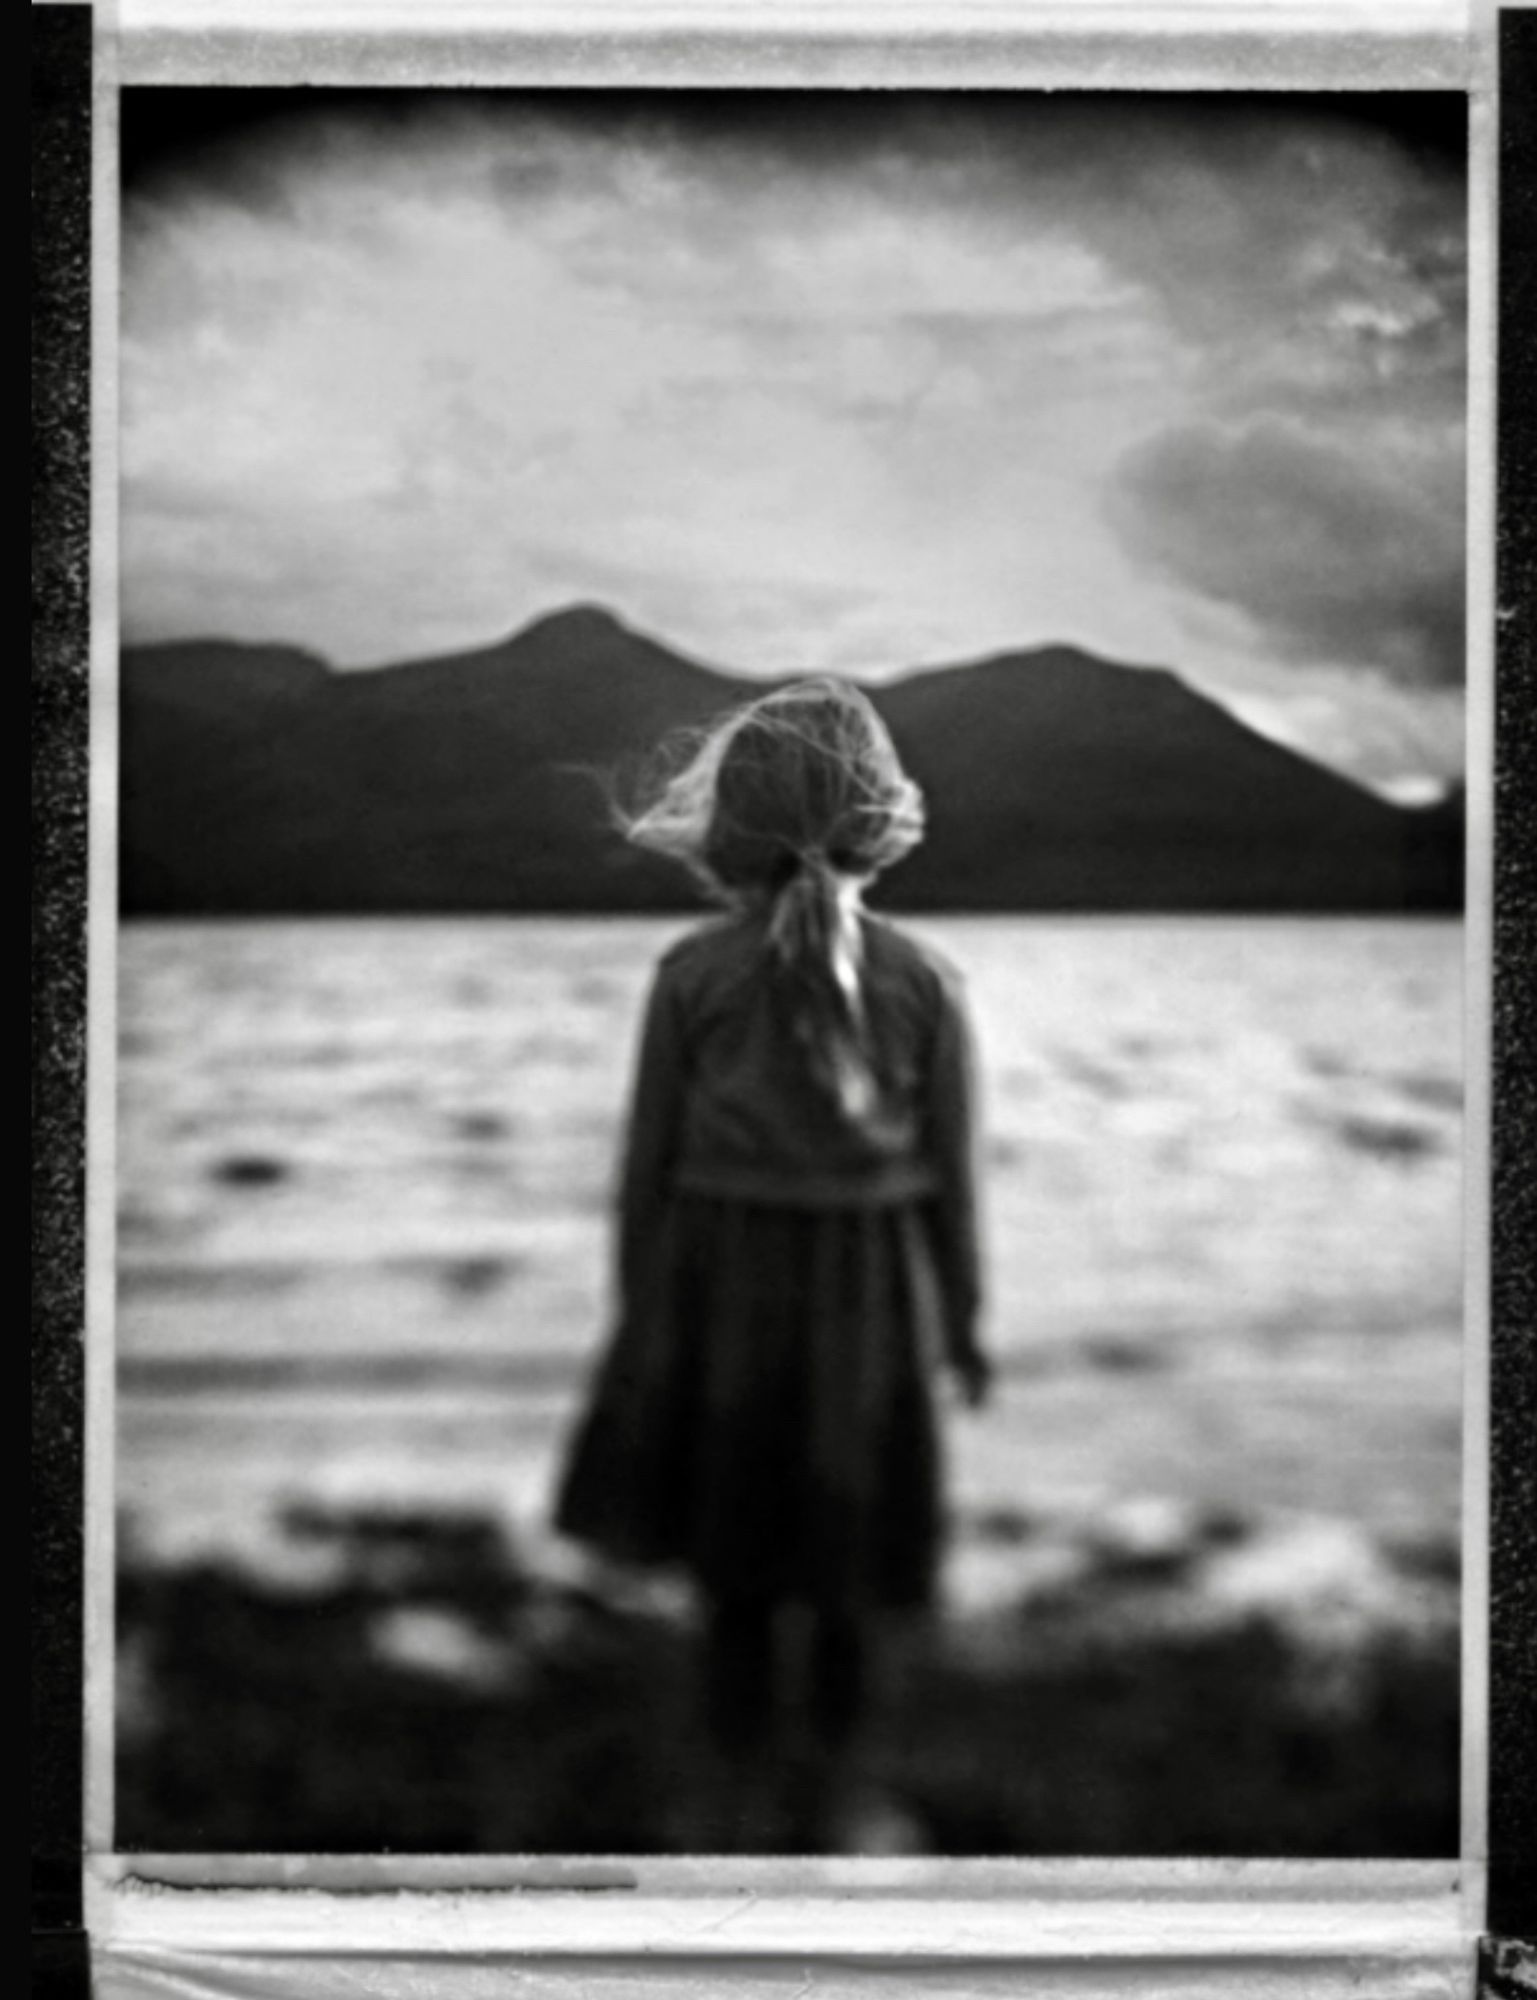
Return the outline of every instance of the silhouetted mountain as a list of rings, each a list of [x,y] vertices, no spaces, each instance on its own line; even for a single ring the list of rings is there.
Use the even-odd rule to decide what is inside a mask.
[[[1464,898],[1466,843],[1466,786],[1458,784],[1436,803],[1414,809],[1409,815],[1407,865],[1423,907],[1461,909]]]
[[[306,652],[212,641],[129,650],[122,671],[122,895],[128,913],[615,910],[687,906],[694,894],[674,868],[630,849],[610,828],[606,788],[672,727],[697,724],[763,687],[689,662],[594,606],[558,613],[479,651],[364,672],[336,673]],[[1461,901],[1461,799],[1416,812],[1394,806],[1255,733],[1167,672],[1120,667],[1058,646],[925,672],[870,690],[930,804],[930,838],[891,878],[884,900],[909,908],[1286,911],[1452,909]]]

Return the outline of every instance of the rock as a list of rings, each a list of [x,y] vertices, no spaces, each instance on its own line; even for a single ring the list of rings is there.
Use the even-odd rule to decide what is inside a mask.
[[[1195,1558],[1204,1540],[1204,1516],[1199,1506],[1175,1497],[1153,1495],[1128,1498],[1113,1505],[1090,1531],[1087,1543],[1101,1563],[1119,1570],[1174,1571]]]
[[[465,1619],[450,1611],[426,1606],[402,1606],[382,1612],[369,1623],[368,1645],[375,1658],[385,1664],[483,1692],[505,1685],[516,1661],[503,1644],[486,1636]]]

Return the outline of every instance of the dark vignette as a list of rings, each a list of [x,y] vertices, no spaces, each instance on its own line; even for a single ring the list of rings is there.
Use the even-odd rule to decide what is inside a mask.
[[[1492,1414],[1490,1852],[1489,1929],[1506,1937],[1537,1937],[1537,1751],[1532,1726],[1537,1687],[1537,1287],[1533,1281],[1533,1245],[1537,1240],[1537,1164],[1530,1149],[1537,1116],[1537,981],[1537,809],[1531,789],[1537,734],[1537,561],[1534,556],[1533,470],[1537,460],[1537,268],[1537,14],[1507,10],[1501,13],[1498,592],[1500,611],[1496,680],[1495,968],[1493,1174]]]
[[[305,124],[316,107],[347,115],[408,142],[423,120],[436,116],[429,99],[446,93],[381,86],[198,86],[140,84],[123,93],[120,116],[120,163],[125,194],[152,193],[182,173],[217,185],[244,141],[277,140]],[[880,92],[853,93],[836,85],[828,88],[690,88],[686,93],[688,127],[742,149],[792,139],[811,156],[835,159],[890,123],[894,108]],[[1467,99],[1461,91],[1378,91],[1340,91],[1312,98],[1313,109],[1325,103],[1336,118],[1391,138],[1424,164],[1463,169],[1468,151]],[[571,115],[613,132],[679,117],[678,88],[560,86],[561,103]],[[1219,94],[1231,117],[1240,123],[1295,110],[1294,92],[1235,89]],[[547,85],[525,88],[453,89],[457,105],[546,106],[551,93]],[[1159,91],[1155,99],[1161,110],[1193,112],[1210,124],[1214,93]],[[1018,92],[983,88],[966,93],[973,111],[1008,118]],[[902,113],[924,109],[941,118],[954,92],[903,89],[898,96]],[[1052,92],[1058,102],[1138,103],[1149,93],[1091,89]]]
[[[91,103],[92,9],[79,5],[33,5],[29,10],[32,151],[31,372],[32,398],[31,947],[32,1656],[31,1736],[34,1968],[47,1995],[83,1990],[81,1911],[84,1286],[84,1098],[90,507],[89,503]]]

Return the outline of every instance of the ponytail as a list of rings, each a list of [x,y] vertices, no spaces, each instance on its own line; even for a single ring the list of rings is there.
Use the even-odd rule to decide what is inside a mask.
[[[880,1120],[882,1094],[863,982],[859,886],[904,857],[923,837],[923,797],[903,770],[889,735],[870,699],[849,685],[825,678],[779,688],[727,716],[701,736],[682,738],[643,809],[617,814],[623,830],[636,845],[680,859],[726,904],[767,909],[767,968],[812,1077],[847,1121],[873,1132]]]
[[[793,1029],[807,1053],[812,1073],[847,1117],[859,1122],[871,1115],[880,1100],[872,1061],[861,979],[862,942],[855,885],[838,874],[819,850],[804,852],[772,902],[767,943],[788,998]]]

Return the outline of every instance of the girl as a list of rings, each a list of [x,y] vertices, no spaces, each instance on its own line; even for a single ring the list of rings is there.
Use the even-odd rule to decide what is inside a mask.
[[[771,1769],[787,1609],[802,1612],[815,1806],[797,1841],[838,1846],[837,1812],[866,1698],[871,1623],[879,1612],[921,1608],[932,1592],[941,1529],[932,1363],[947,1359],[969,1403],[983,1401],[989,1373],[976,1333],[979,1291],[972,1154],[970,1043],[955,973],[932,953],[861,907],[861,888],[922,838],[922,804],[870,702],[845,684],[816,679],[765,696],[716,726],[626,829],[633,842],[682,861],[726,907],[662,956],[645,1014],[619,1192],[619,1320],[562,1480],[555,1520],[562,1530],[624,1560],[682,1564],[700,1589],[705,1615],[705,1716],[716,1748],[738,1780],[727,1841],[770,1837],[748,1822],[753,1775]]]

